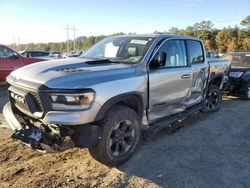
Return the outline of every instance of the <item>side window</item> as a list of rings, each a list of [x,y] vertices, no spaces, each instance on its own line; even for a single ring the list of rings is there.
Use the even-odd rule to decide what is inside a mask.
[[[42,52],[37,51],[36,53],[35,51],[35,57],[39,57],[44,56],[44,53]]]
[[[37,54],[36,52],[37,56],[45,56],[45,53],[43,52],[37,52]]]
[[[193,40],[188,40],[187,42],[187,46],[189,50],[189,53],[190,61],[192,64],[199,63],[203,63],[204,61],[204,57],[203,48],[201,42]]]
[[[13,52],[7,48],[3,47],[0,46],[0,58],[9,58],[13,56]]]
[[[31,52],[30,51],[30,56],[28,57],[37,57],[37,52],[33,52],[35,51]]]
[[[48,52],[41,52],[41,56],[49,56],[50,53]]]
[[[185,42],[182,40],[169,40],[171,41],[166,41],[166,43],[160,48],[159,53],[165,52],[166,55],[165,60],[165,67],[178,67],[187,66],[187,57],[186,53]]]
[[[26,58],[27,57],[31,58],[32,57],[32,53],[31,52],[27,52],[26,54]]]

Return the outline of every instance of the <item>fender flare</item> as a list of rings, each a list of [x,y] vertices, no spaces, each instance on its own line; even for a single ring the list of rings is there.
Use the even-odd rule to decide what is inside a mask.
[[[104,103],[104,104],[98,112],[95,118],[95,121],[98,121],[102,119],[105,114],[110,108],[116,104],[123,103],[127,104],[126,103],[126,101],[132,100],[133,102],[136,101],[136,104],[133,104],[136,109],[132,108],[140,115],[138,116],[142,117],[144,108],[144,105],[142,96],[137,92],[128,92],[130,93],[126,93],[115,96],[110,99]]]

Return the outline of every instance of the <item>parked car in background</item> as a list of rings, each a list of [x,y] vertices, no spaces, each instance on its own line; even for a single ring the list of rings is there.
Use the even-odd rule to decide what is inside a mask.
[[[237,52],[233,53],[230,53],[226,54],[221,58],[229,60],[232,62],[232,66],[230,71],[229,74],[230,87],[229,91],[231,95],[238,96],[242,98],[243,99],[250,100],[250,52]]]
[[[216,59],[220,58],[220,57],[217,52],[207,51],[206,53],[206,57],[209,59]]]
[[[50,51],[34,50],[27,50],[20,52],[24,57],[35,58],[43,59],[47,60],[51,59],[55,59],[55,55],[51,52]]]
[[[72,52],[68,55],[66,56],[69,57],[78,57],[84,53],[84,51],[76,51]]]
[[[63,58],[62,53],[60,52],[52,52],[54,56],[55,59],[59,59]]]
[[[117,165],[127,160],[134,151],[139,142],[142,129],[150,131],[160,130],[178,120],[189,117],[190,115],[199,111],[210,112],[219,110],[222,99],[221,90],[225,82],[230,66],[230,61],[207,61],[202,41],[196,38],[184,36],[162,35],[127,35],[107,38],[96,44],[78,58],[56,60],[52,63],[41,63],[37,65],[31,65],[15,71],[6,79],[10,86],[8,90],[10,102],[5,105],[3,113],[9,125],[14,131],[13,138],[21,140],[36,149],[48,151],[60,151],[74,147],[88,147],[95,158],[107,164]],[[17,79],[22,76],[22,80]]]
[[[35,58],[28,58],[24,57],[12,49],[4,45],[0,45],[0,82],[4,82],[6,77],[14,70],[16,69],[32,63],[43,61],[44,61],[43,59]]]

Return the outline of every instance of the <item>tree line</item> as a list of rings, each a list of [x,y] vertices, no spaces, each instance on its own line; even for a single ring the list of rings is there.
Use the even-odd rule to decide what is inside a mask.
[[[192,26],[189,26],[185,29],[180,29],[176,27],[172,27],[167,31],[155,31],[154,34],[168,34],[187,35],[196,37],[201,39],[204,43],[207,51],[216,51],[220,53],[244,51],[250,51],[250,15],[244,19],[240,22],[241,27],[237,26],[231,27],[231,26],[220,29],[214,28],[212,22],[208,20],[209,21],[201,21],[200,23],[196,23]],[[24,50],[46,50],[51,51],[66,52],[67,46],[67,41],[63,42],[38,43],[19,44],[19,45],[15,44],[9,45],[13,48],[19,51]],[[88,36],[90,37],[82,36],[77,38],[75,42],[76,42],[76,46],[77,50],[85,50],[104,38],[109,37],[106,35],[101,35],[99,36]],[[69,50],[73,51],[73,46],[74,41],[70,40],[69,43]],[[121,35],[126,34],[121,32],[122,33],[117,33],[108,36]]]

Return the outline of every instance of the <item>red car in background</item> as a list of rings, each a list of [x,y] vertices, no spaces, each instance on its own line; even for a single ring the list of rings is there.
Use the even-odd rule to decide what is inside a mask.
[[[30,64],[37,62],[44,61],[44,59],[32,58],[30,58],[24,57],[15,51],[8,47],[0,44],[0,82],[6,81],[5,80],[5,79],[10,73],[11,72],[16,69],[24,66]]]

